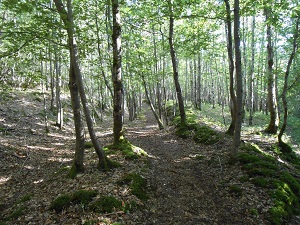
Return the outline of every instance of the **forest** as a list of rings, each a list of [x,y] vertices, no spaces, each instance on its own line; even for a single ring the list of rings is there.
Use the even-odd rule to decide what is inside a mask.
[[[0,0],[0,225],[21,224],[81,224],[85,225],[108,224],[120,225],[131,224],[163,224],[202,225],[300,224],[300,77],[299,36],[300,6],[298,0],[113,0]]]

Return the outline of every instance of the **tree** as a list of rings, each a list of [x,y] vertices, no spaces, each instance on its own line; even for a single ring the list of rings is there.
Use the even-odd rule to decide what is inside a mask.
[[[290,147],[282,140],[282,137],[285,131],[287,124],[288,112],[288,108],[286,96],[288,87],[288,82],[290,71],[291,66],[296,53],[297,47],[298,47],[298,43],[299,23],[300,18],[299,15],[298,16],[296,19],[295,29],[294,34],[293,41],[292,52],[289,58],[287,66],[285,73],[284,81],[284,85],[282,93],[282,100],[284,111],[284,117],[282,126],[278,135],[278,143],[281,148],[281,151],[284,152],[288,152],[288,153],[292,151]]]
[[[74,27],[72,7],[72,3],[71,0],[67,0],[67,12],[60,0],[54,0],[57,10],[59,13],[61,18],[64,23],[68,36],[68,40],[70,51],[70,58],[71,66],[74,71],[76,78],[76,82],[80,96],[81,102],[82,103],[86,121],[87,123],[88,129],[90,136],[92,142],[98,157],[99,161],[98,167],[102,169],[107,170],[109,165],[108,164],[107,159],[96,137],[93,126],[93,122],[91,118],[84,89],[83,80],[81,72],[79,65],[79,59],[77,47],[76,42],[74,35],[75,34]]]
[[[276,75],[273,70],[274,61],[274,57],[273,40],[272,42],[273,35],[271,23],[271,11],[270,6],[265,6],[264,12],[265,14],[267,26],[267,42],[268,42],[267,46],[268,64],[267,69],[268,89],[268,108],[270,115],[270,119],[268,127],[265,130],[265,132],[273,134],[276,134],[278,129],[279,121],[278,107],[277,103],[276,86]]]
[[[236,79],[236,120],[234,132],[233,143],[233,147],[231,151],[231,159],[234,160],[237,156],[238,149],[240,145],[241,132],[241,128],[243,109],[243,86],[242,67],[241,62],[240,41],[240,37],[239,33],[240,29],[240,13],[239,0],[235,0],[234,3],[234,33],[235,53],[235,57]]]
[[[123,125],[123,113],[122,108],[123,96],[122,73],[121,66],[122,60],[121,37],[121,22],[119,4],[119,0],[112,0],[113,25],[112,43],[113,45],[113,64],[112,75],[114,91],[113,102],[113,115],[114,123],[113,127],[114,137],[114,144],[118,144],[120,142],[123,135],[122,133]]]
[[[179,108],[181,121],[181,125],[186,125],[186,116],[185,111],[183,98],[180,84],[179,80],[178,65],[178,61],[174,47],[173,39],[174,31],[174,22],[173,7],[171,1],[168,1],[169,7],[170,16],[169,19],[169,44],[171,57],[172,61],[173,75],[175,85],[177,96]]]
[[[231,111],[231,123],[226,133],[233,136],[235,127],[237,110],[237,103],[236,96],[234,90],[234,68],[233,50],[232,35],[231,16],[231,11],[230,7],[229,0],[224,0],[226,7],[226,18],[227,38],[227,50],[228,54],[229,70],[230,88],[229,86],[231,101],[230,107]]]

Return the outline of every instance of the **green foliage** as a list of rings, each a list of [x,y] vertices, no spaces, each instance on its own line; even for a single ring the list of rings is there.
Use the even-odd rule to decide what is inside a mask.
[[[118,210],[122,209],[122,201],[119,200],[112,196],[104,196],[99,199],[91,205],[91,209],[96,212],[103,213],[110,213],[115,211]]]
[[[202,143],[206,145],[210,145],[218,142],[220,138],[220,136],[217,132],[210,128],[206,126],[200,126],[196,131],[194,137],[193,135],[193,140],[197,143]]]
[[[131,193],[140,199],[145,201],[146,200],[149,198],[146,192],[147,184],[147,183],[146,179],[141,176],[141,175],[133,173],[131,173],[122,177],[117,183],[120,185],[125,185],[123,184],[129,185],[129,187],[131,191]]]

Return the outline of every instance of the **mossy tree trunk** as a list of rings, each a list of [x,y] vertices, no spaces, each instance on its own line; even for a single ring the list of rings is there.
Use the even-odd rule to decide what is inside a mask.
[[[121,39],[121,31],[119,2],[118,0],[112,0],[113,25],[112,44],[113,42],[113,64],[112,75],[114,91],[113,106],[113,119],[114,123],[113,127],[114,137],[114,144],[118,144],[120,142],[123,135],[122,131],[123,127],[123,113],[122,108],[123,96],[123,92],[121,64],[122,60]]]

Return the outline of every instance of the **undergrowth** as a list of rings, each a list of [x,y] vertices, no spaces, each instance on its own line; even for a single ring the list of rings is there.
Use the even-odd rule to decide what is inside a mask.
[[[243,177],[243,181],[249,181],[258,186],[267,190],[268,194],[273,200],[273,206],[269,210],[269,215],[268,219],[271,224],[278,225],[282,224],[285,220],[290,218],[291,216],[300,212],[300,207],[299,203],[300,197],[300,182],[287,167],[280,163],[272,156],[260,150],[258,146],[249,144],[247,144],[241,148],[243,151],[239,153],[238,158],[243,170],[247,173],[247,178]],[[299,162],[296,156],[292,160]]]

